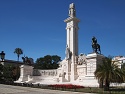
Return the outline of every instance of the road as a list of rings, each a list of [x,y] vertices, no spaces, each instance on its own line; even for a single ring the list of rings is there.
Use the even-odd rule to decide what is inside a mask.
[[[6,85],[0,84],[0,94],[89,94],[91,93],[86,93],[74,92],[64,91],[54,90],[44,89],[34,88],[26,87],[16,86]]]

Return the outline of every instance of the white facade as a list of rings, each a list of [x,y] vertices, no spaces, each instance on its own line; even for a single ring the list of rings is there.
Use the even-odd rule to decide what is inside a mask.
[[[69,17],[63,22],[66,22],[66,27],[67,37],[66,42],[67,40],[66,48],[66,52],[65,50],[66,56],[66,58],[58,64],[61,66],[58,69],[54,70],[33,70],[33,68],[27,68],[31,72],[25,71],[25,67],[22,67],[22,66],[26,66],[24,65],[21,66],[21,74],[22,73],[26,75],[22,77],[22,74],[21,75],[18,81],[15,82],[25,82],[30,83],[53,84],[64,84],[66,83],[77,84],[85,86],[97,86],[99,85],[97,80],[95,79],[94,72],[96,70],[97,64],[101,63],[102,62],[102,58],[104,58],[104,56],[100,54],[94,53],[93,53],[86,55],[82,54],[78,55],[78,28],[79,30],[78,23],[81,21],[77,18],[76,17],[76,13],[75,6],[72,2],[69,7]],[[25,80],[23,80],[25,77],[27,77],[27,81]],[[30,78],[32,79],[28,79],[28,77]],[[30,65],[29,67],[31,67]],[[30,73],[32,72],[32,74]]]
[[[115,56],[112,61],[116,63],[117,64],[120,69],[124,63],[125,65],[125,57],[121,56]]]

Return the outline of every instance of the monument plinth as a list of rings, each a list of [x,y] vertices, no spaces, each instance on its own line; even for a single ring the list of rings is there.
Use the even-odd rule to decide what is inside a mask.
[[[94,73],[97,67],[97,65],[102,63],[102,59],[105,57],[103,55],[96,53],[90,53],[92,54],[88,54],[86,57],[88,63],[87,64],[87,72],[86,76],[90,77],[88,76],[92,77],[93,76],[94,78]]]
[[[20,68],[20,76],[18,80],[14,82],[23,82],[32,80],[33,72],[33,67],[28,65],[21,65]]]

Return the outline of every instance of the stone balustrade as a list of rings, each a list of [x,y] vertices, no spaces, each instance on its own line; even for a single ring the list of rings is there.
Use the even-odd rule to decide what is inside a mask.
[[[33,71],[33,75],[36,76],[57,76],[57,69],[47,70],[42,70],[34,69]]]

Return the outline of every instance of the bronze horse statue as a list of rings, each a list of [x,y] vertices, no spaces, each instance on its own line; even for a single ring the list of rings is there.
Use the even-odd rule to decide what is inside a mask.
[[[92,39],[92,46],[93,52],[98,53],[102,54],[101,53],[100,45],[97,43],[97,40],[94,36]]]

